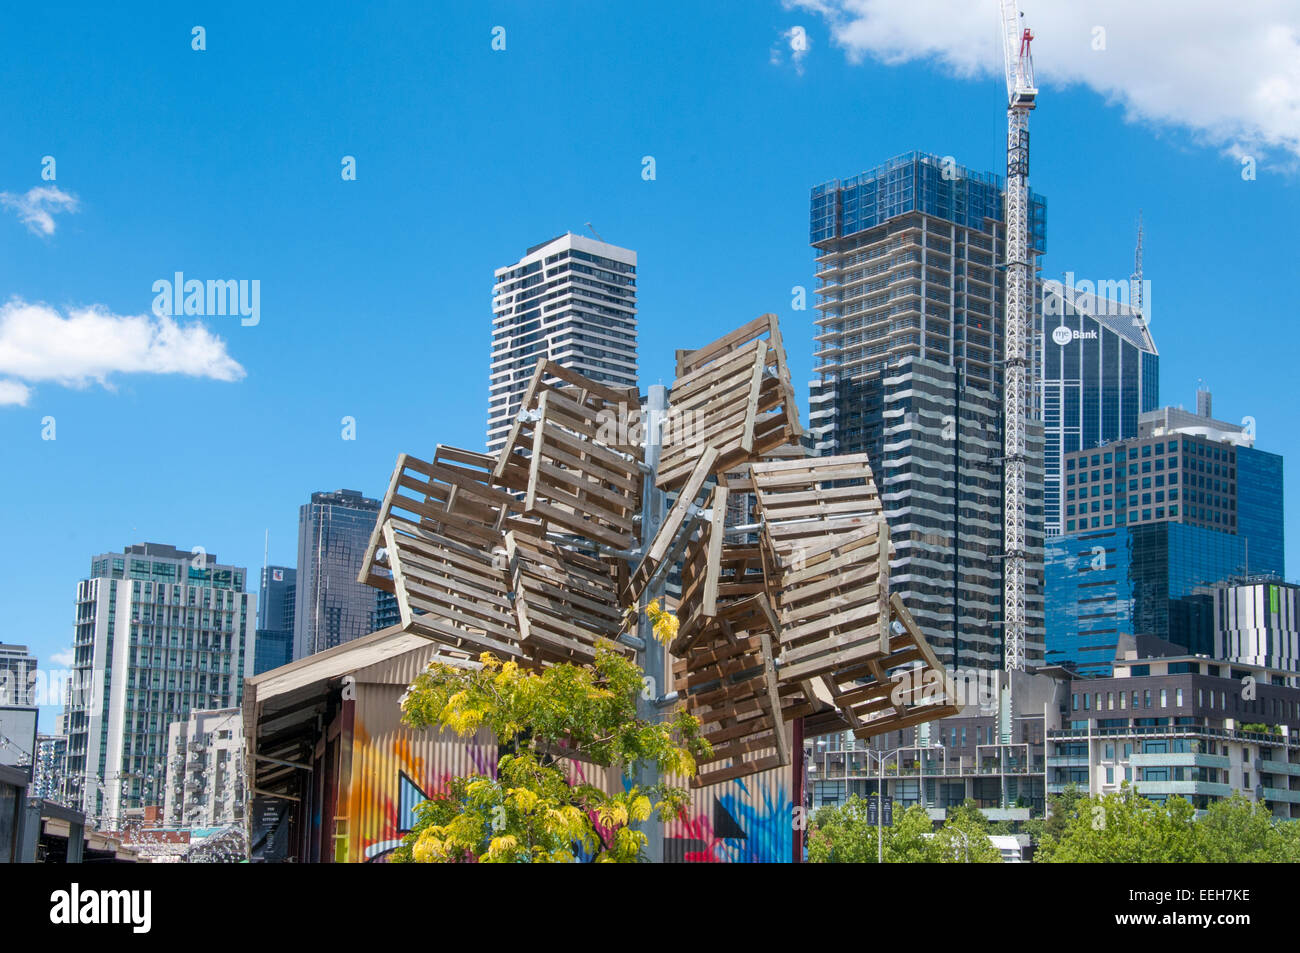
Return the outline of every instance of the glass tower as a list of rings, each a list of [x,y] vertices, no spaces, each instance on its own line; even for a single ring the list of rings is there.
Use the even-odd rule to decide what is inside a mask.
[[[363,558],[378,516],[380,501],[363,496],[358,490],[344,490],[312,493],[310,503],[300,506],[297,580],[295,595],[293,659],[298,659],[345,643],[371,632],[375,600],[372,588],[357,581]]]
[[[1159,357],[1145,321],[1137,310],[1120,301],[1100,297],[1057,282],[1044,282],[1042,348],[1044,357],[1040,387],[1044,432],[1044,504],[1047,535],[1065,532],[1062,503],[1062,463],[1064,455],[1139,436],[1139,415],[1157,408]]]

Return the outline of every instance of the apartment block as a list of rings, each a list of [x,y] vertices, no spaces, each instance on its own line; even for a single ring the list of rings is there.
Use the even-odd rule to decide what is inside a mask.
[[[493,326],[486,445],[490,454],[502,449],[521,406],[523,394],[539,360],[550,360],[590,378],[619,387],[638,386],[636,284],[637,252],[581,236],[568,233],[529,248],[516,263],[496,269],[493,293]]]
[[[168,735],[167,780],[165,791],[163,822],[165,826],[177,828],[209,828],[243,823],[245,815],[246,785],[241,708],[192,711],[186,720],[172,723]]]
[[[67,736],[66,780],[72,805],[109,829],[120,823],[126,810],[160,802],[165,775],[169,725],[196,709],[238,706],[242,697],[243,679],[252,675],[257,597],[246,590],[246,569],[221,563],[216,556],[197,547],[187,552],[166,544],[144,543],[92,557],[89,576],[77,583],[73,675],[63,726]]]

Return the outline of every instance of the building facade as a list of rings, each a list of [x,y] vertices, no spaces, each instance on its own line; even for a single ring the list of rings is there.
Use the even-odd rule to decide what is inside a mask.
[[[35,697],[35,685],[38,675],[38,660],[30,654],[26,645],[0,643],[0,706],[29,706],[37,704]]]
[[[379,512],[380,502],[362,495],[358,490],[344,490],[312,493],[310,502],[300,507],[298,549],[298,564],[295,594],[293,659],[298,659],[348,642],[370,632],[374,607],[373,589],[356,581]]]
[[[1225,583],[1213,588],[1213,608],[1215,627],[1213,654],[1215,658],[1282,671],[1300,672],[1300,586],[1276,580]]]
[[[37,736],[35,765],[32,783],[28,790],[28,796],[65,804],[67,797],[67,792],[64,773],[67,754],[67,738],[63,735],[42,735]]]
[[[293,653],[296,592],[296,571],[293,567],[264,566],[261,572],[254,665],[255,675],[291,662]]]
[[[1157,409],[1159,356],[1142,314],[1128,304],[1091,294],[1061,282],[1044,282],[1042,343],[1042,375],[1039,382],[1044,430],[1044,500],[1046,533],[1049,537],[1064,532],[1062,498],[1064,456],[1138,436],[1140,415]]]
[[[162,800],[169,725],[192,710],[239,705],[244,679],[252,674],[257,597],[246,590],[246,569],[220,563],[215,555],[197,549],[189,553],[164,544],[142,543],[93,557],[89,577],[77,583],[72,690],[64,719],[67,742],[66,780],[73,805],[104,827],[118,824],[126,811]]]
[[[523,395],[538,361],[548,359],[592,379],[620,387],[638,386],[636,299],[637,252],[568,233],[528,249],[519,261],[496,270],[493,294],[493,327],[486,445],[490,454],[502,449],[520,408]]]
[[[1166,520],[1160,522],[1066,534],[1047,541],[1047,664],[1071,665],[1084,674],[1109,675],[1117,647],[1124,636],[1153,636],[1178,645],[1190,653],[1213,654],[1215,628],[1212,586],[1241,573],[1246,550],[1242,538],[1217,530]]]
[[[848,180],[834,180],[812,189],[810,240],[817,253],[817,316],[808,431],[816,454],[867,453],[874,471],[895,546],[890,577],[945,665],[1000,667],[1002,587],[1002,336],[1004,235],[1002,181],[995,175],[973,173],[945,158],[913,152]],[[1027,660],[1033,665],[1043,658],[1043,433],[1037,390],[1032,391],[1027,409]],[[1045,252],[1045,200],[1031,195],[1031,251]],[[1041,333],[1030,335],[1032,380],[1042,362]],[[1041,331],[1041,309],[1035,306],[1036,331]]]
[[[1113,677],[1071,681],[1069,709],[1060,726],[1047,729],[1047,792],[1052,795],[1075,783],[1084,794],[1116,793],[1126,781],[1142,796],[1159,802],[1176,795],[1186,798],[1199,810],[1236,793],[1266,805],[1279,818],[1300,817],[1300,693],[1295,674],[1220,662],[1193,655],[1115,661]]]
[[[171,723],[168,734],[167,780],[165,791],[163,825],[175,828],[210,828],[244,823],[246,804],[242,715],[240,707],[216,710],[192,711],[186,720]]]

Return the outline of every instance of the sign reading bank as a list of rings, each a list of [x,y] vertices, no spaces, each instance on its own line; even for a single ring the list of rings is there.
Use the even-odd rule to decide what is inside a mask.
[[[1098,336],[1097,330],[1083,331],[1069,328],[1063,325],[1052,330],[1052,341],[1058,345],[1064,347],[1073,341],[1089,339],[1094,341]]]

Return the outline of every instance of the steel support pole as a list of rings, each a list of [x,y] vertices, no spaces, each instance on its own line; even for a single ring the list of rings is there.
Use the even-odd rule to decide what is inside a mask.
[[[646,472],[644,476],[641,521],[641,552],[648,551],[665,517],[667,495],[656,487],[656,481],[662,443],[662,431],[667,409],[667,388],[663,385],[651,385],[648,390],[644,419]],[[660,720],[659,699],[666,694],[665,648],[655,638],[651,625],[643,610],[639,614],[637,631],[645,647],[637,652],[637,661],[643,671],[645,688],[638,699],[638,716],[653,723]],[[651,863],[662,863],[664,858],[663,823],[653,816],[640,826],[647,837],[646,856]],[[643,765],[635,778],[639,787],[646,788],[660,783],[659,771],[656,765]],[[644,596],[646,602],[663,598],[667,573],[658,573],[658,578]]]

